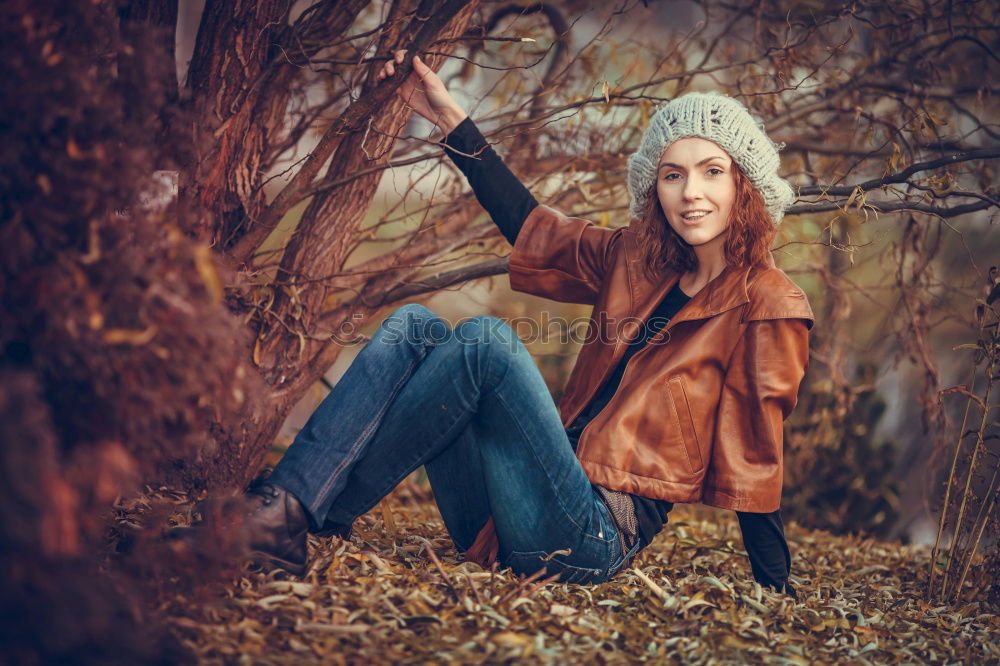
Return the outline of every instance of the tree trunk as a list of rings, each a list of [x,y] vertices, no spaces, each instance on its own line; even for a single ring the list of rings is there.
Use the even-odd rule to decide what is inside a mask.
[[[244,439],[220,442],[218,465],[227,469],[225,477],[240,485],[252,477],[290,410],[333,363],[341,348],[330,336],[340,322],[325,320],[326,302],[333,289],[325,278],[338,274],[356,244],[358,230],[384,172],[380,170],[315,194],[282,256],[274,300],[265,319],[259,322],[258,343],[250,353],[272,391],[263,412],[246,414]],[[239,110],[223,122],[212,121],[223,131],[212,152],[199,161],[200,198],[206,210],[220,217],[212,240],[225,248],[252,237],[235,254],[266,239],[265,233],[247,226],[266,217],[259,182],[250,187],[251,173],[260,173],[255,161],[284,114],[284,105],[267,99],[268,114],[253,93],[245,90],[251,77],[243,66],[231,75],[204,76],[194,67],[190,83],[211,99],[223,100],[206,109],[209,119],[230,107]],[[396,139],[409,121],[410,111],[395,94],[386,102],[377,106],[362,128],[346,129],[339,136],[322,184],[388,162]],[[419,30],[427,42],[462,35],[478,3],[446,1],[427,21],[427,2],[405,0],[394,3],[377,52],[383,55],[411,44]],[[263,27],[288,10],[282,3],[267,3],[266,19],[254,16]],[[379,85],[374,79],[375,67],[371,67],[359,104]],[[348,317],[359,313],[365,320],[381,311],[376,308],[353,308]],[[207,19],[210,32],[225,31],[229,22]],[[431,68],[438,69],[444,61],[444,54],[425,57]],[[435,45],[437,52],[452,52],[454,41]],[[214,70],[236,65],[224,59],[212,66]],[[434,34],[426,35],[433,20],[440,20],[440,27]],[[280,196],[271,205],[285,205]],[[273,87],[288,89],[285,83]]]

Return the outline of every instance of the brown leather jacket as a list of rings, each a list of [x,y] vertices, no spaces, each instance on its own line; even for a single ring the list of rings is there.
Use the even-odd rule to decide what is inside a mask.
[[[782,483],[783,421],[796,405],[799,386],[809,362],[808,332],[815,319],[805,294],[770,260],[769,268],[727,268],[704,287],[629,361],[613,399],[582,431],[576,453],[591,482],[608,488],[678,503],[702,503],[727,509],[767,513],[779,508]],[[558,301],[594,305],[589,330],[558,407],[564,425],[568,426],[594,397],[648,317],[681,276],[675,272],[651,282],[642,271],[643,258],[635,232],[631,228],[605,229],[583,219],[570,217],[542,204],[533,209],[519,232],[508,264],[511,288]],[[480,533],[479,546],[491,535]]]

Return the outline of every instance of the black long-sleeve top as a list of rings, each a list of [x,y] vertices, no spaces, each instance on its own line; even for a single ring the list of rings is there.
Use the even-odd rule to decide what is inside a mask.
[[[477,199],[512,246],[526,218],[538,202],[495,152],[470,118],[465,118],[446,138],[447,154],[466,177]],[[737,512],[754,577],[762,584],[781,589],[783,585],[794,596],[794,591],[787,582],[790,565],[790,558],[779,511],[768,514]],[[657,306],[635,340],[631,342],[612,374],[589,404],[566,430],[574,451],[583,428],[609,403],[619,385],[627,363],[691,298],[682,291],[678,282]],[[638,524],[638,536],[643,548],[661,531],[673,506],[671,502],[632,495]]]

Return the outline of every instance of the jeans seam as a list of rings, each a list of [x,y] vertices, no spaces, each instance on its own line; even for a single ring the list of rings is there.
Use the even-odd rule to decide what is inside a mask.
[[[386,496],[402,482],[413,470],[396,477],[391,483],[386,485],[384,490],[379,491],[380,499],[370,506],[362,510],[358,515],[362,515],[378,504]],[[445,430],[445,435],[447,435],[461,419],[461,413],[456,419],[452,421]],[[417,455],[414,459],[419,461],[422,455]],[[440,437],[435,441],[435,445],[441,439]],[[432,446],[427,449],[433,449],[436,447]],[[411,467],[408,463],[405,468]]]
[[[609,579],[621,571],[629,560],[634,558],[642,548],[640,540],[637,540],[628,551],[625,555],[617,555],[620,550],[616,550],[616,555],[612,560],[611,565],[608,570],[608,577]],[[620,556],[621,560],[617,561]]]
[[[599,542],[605,542],[606,540],[589,535],[584,528],[577,523],[565,506],[559,494],[555,493],[556,499],[560,509],[566,518],[576,529],[583,537]],[[543,464],[539,458],[533,446],[529,446],[530,451],[536,462],[542,470],[552,487],[556,487],[553,479],[549,474],[548,466]],[[531,439],[524,430],[518,418],[514,416],[513,420],[520,434],[526,441],[531,442]],[[511,415],[515,414],[504,400],[502,394],[494,392],[498,400]],[[592,498],[595,502],[597,497],[593,497],[592,491]]]
[[[313,513],[318,515],[320,506],[324,503],[332,485],[338,480],[345,467],[353,463],[363,448],[365,442],[369,440],[377,429],[389,408],[401,389],[409,380],[414,370],[420,363],[426,355],[424,348],[420,346],[419,357],[408,364],[405,371],[392,389],[387,400],[383,403],[382,407],[351,447],[348,452],[321,487],[310,509]]]
[[[575,582],[567,579],[569,579],[579,574],[583,574],[589,576],[604,576],[606,569],[603,567],[588,567],[573,565],[554,558],[548,561],[553,562],[562,568],[560,574],[568,570],[570,574],[565,582]],[[507,557],[508,562],[516,556],[524,558],[539,557],[540,560],[549,554],[545,550],[523,551],[512,550]],[[547,567],[547,563],[543,563],[543,567]]]

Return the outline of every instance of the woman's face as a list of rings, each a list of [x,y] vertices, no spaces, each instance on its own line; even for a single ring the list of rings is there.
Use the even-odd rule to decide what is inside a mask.
[[[690,245],[697,246],[705,244],[718,238],[721,246],[736,196],[735,176],[731,157],[716,143],[700,137],[688,137],[674,141],[662,153],[658,168],[656,188],[658,198],[670,226]]]

